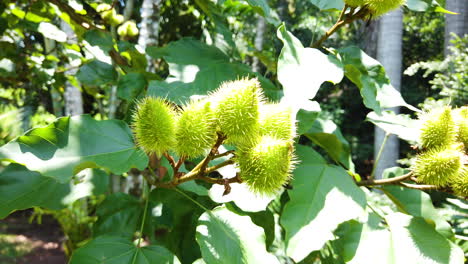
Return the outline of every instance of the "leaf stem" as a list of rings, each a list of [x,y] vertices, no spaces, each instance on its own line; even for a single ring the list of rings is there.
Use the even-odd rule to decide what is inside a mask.
[[[358,186],[367,186],[384,185],[397,184],[401,184],[402,182],[403,181],[411,178],[413,174],[413,172],[410,172],[406,174],[401,176],[385,179],[380,179],[376,180],[372,179],[365,180],[358,182],[357,183]]]
[[[371,181],[374,178],[376,169],[379,162],[385,146],[390,134],[388,133],[386,133],[381,145],[375,161],[373,166],[371,174],[369,178]]]

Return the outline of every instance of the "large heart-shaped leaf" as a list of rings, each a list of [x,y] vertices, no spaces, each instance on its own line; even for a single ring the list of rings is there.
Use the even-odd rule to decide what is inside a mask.
[[[103,171],[95,169],[88,169],[83,171],[77,175],[78,184],[68,183],[60,183],[54,179],[29,170],[25,167],[19,164],[9,164],[0,174],[0,218],[4,218],[13,211],[25,209],[37,206],[43,207],[54,210],[58,210],[68,205],[81,198],[91,195],[101,194],[107,190],[108,176]]]
[[[453,238],[454,235],[451,227],[439,214],[433,205],[431,199],[429,195],[423,191],[405,188],[397,186],[384,186],[382,189],[387,196],[395,203],[400,211],[407,214],[424,218],[428,222],[435,225],[438,232],[442,234],[448,238]]]
[[[263,229],[253,224],[251,220],[248,216],[241,216],[236,214],[221,206],[211,211],[205,212],[199,219],[197,230],[196,239],[200,247],[204,261],[208,264],[216,263],[233,264],[266,263],[272,264],[279,263],[275,256],[266,251],[265,240],[265,235]]]
[[[170,76],[164,81],[150,81],[148,89],[148,95],[166,97],[170,100],[180,104],[185,102],[193,95],[205,95],[209,92],[217,88],[222,82],[234,80],[244,77],[258,77],[267,96],[273,99],[278,99],[279,95],[279,90],[267,79],[251,71],[247,65],[236,62],[232,62],[228,56],[219,49],[188,37],[183,39],[173,42],[162,48],[149,47],[147,50],[148,54],[154,58],[163,58],[169,65]]]
[[[117,72],[113,66],[107,63],[103,62],[99,60],[92,60],[81,66],[76,76],[80,82],[86,85],[93,86],[97,86],[107,84],[116,81],[118,76]]]
[[[100,264],[104,263],[109,264],[146,264],[150,263],[167,264],[177,264],[181,262],[168,250],[164,247],[153,245],[142,247],[138,247],[131,241],[122,237],[108,236],[100,236],[87,243],[87,244],[75,251],[71,257],[70,264]]]
[[[352,81],[359,89],[365,106],[380,114],[382,109],[400,106],[404,106],[414,111],[418,111],[418,109],[406,103],[400,93],[392,86],[383,66],[377,61],[369,56],[359,48],[354,46],[350,46],[339,50],[340,55],[344,66],[346,77]]]
[[[86,168],[92,168],[101,167],[107,169],[116,174],[121,174],[135,167],[141,170],[145,168],[148,162],[148,157],[134,145],[132,134],[127,124],[118,120],[108,120],[98,121],[87,115],[60,118],[47,127],[32,129],[24,135],[0,148],[0,160],[6,160],[17,163],[24,164],[29,170],[39,172],[44,176],[51,177],[61,182],[67,182],[74,175]]]
[[[462,250],[452,242],[437,232],[434,227],[427,223],[423,218],[411,216],[399,213],[396,213],[385,217],[391,233],[392,246],[394,254],[393,257],[393,263],[413,263],[436,264],[440,263],[455,264],[460,264],[464,262],[464,255]]]
[[[427,223],[423,218],[410,216],[399,213],[393,213],[385,217],[385,221],[388,225],[388,227],[381,225],[383,219],[373,214],[369,214],[369,220],[364,224],[354,221],[344,224],[338,232],[340,236],[339,242],[343,245],[341,254],[346,263],[355,264],[369,264],[380,263],[384,264],[411,263],[437,264],[441,263],[454,264],[462,264],[464,259],[463,252],[459,247],[443,236],[434,230],[433,226]]]
[[[318,90],[323,82],[329,81],[333,83],[337,83],[341,81],[343,77],[343,69],[340,61],[332,56],[327,56],[318,49],[308,48],[304,48],[300,41],[294,35],[287,31],[284,24],[278,27],[277,36],[283,43],[283,48],[278,59],[278,80],[283,86],[284,97],[281,100],[292,107],[294,114],[300,109],[310,104],[309,100],[314,98]]]
[[[298,262],[307,256],[310,252],[322,248],[326,241],[333,239],[333,232],[340,223],[359,217],[363,214],[366,203],[365,195],[354,183],[350,176],[340,167],[323,164],[316,164],[312,165],[301,165],[295,170],[292,183],[293,189],[287,191],[290,197],[290,201],[286,203],[283,213],[280,220],[282,225],[286,231],[287,254]]]

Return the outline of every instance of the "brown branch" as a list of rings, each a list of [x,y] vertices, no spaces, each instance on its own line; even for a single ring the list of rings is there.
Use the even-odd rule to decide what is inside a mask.
[[[236,151],[234,150],[230,150],[225,152],[214,156],[213,159],[215,159],[229,155],[234,153]]]
[[[163,154],[165,158],[169,161],[169,164],[172,165],[170,166],[174,168],[176,164],[175,165],[175,161],[173,157],[166,152]]]
[[[367,8],[361,8],[357,13],[353,14],[354,10],[353,8],[351,12],[346,15],[345,13],[349,6],[345,5],[337,21],[319,40],[312,44],[311,48],[317,48],[321,47],[324,41],[326,40],[338,30],[338,29],[347,24],[349,24],[358,19],[361,19],[365,17],[368,13],[368,12]]]
[[[398,184],[405,180],[408,180],[413,174],[414,173],[410,172],[404,175],[392,178],[385,179],[381,179],[373,180],[375,179],[365,180],[358,182],[357,183],[358,186],[368,186],[383,185]]]
[[[198,165],[193,169],[201,170],[199,171],[204,172],[206,169],[210,161],[213,160],[216,155],[218,151],[218,149],[226,138],[222,133],[218,132],[217,135],[218,136],[217,139],[216,143],[214,144],[206,158]]]

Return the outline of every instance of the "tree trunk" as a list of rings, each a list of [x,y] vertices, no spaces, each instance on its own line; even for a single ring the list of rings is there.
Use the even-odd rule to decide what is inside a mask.
[[[401,9],[398,9],[383,16],[380,21],[377,54],[377,58],[385,68],[393,86],[399,91],[401,86],[402,62],[402,55],[403,13]],[[381,178],[383,171],[387,168],[396,166],[396,162],[399,156],[399,143],[398,138],[393,135],[389,137],[381,152],[380,159],[376,159],[378,154],[384,141],[386,135],[384,131],[377,127],[375,129],[374,149],[375,165],[375,178]],[[392,108],[391,110],[398,114],[399,112],[399,108]]]
[[[258,16],[256,28],[256,34],[254,43],[256,51],[261,52],[263,48],[265,29],[266,31],[266,22],[263,16]],[[258,57],[254,55],[252,63],[252,67],[254,72],[260,72],[261,68],[260,70],[261,65]]]
[[[161,0],[143,0],[141,11],[142,20],[141,23],[141,28],[138,43],[144,50],[149,46],[154,45],[154,46],[158,45],[158,41],[160,25],[160,10]],[[147,71],[150,72],[154,72],[155,68],[152,58],[148,56],[146,56],[148,62]]]
[[[83,109],[83,104],[81,91],[77,87],[73,86],[68,80],[65,85],[64,102],[65,100],[65,115],[78,115],[83,114],[84,110]],[[62,30],[67,34],[67,39],[72,39],[76,38],[75,33],[67,23],[62,20],[60,26]],[[64,73],[68,76],[75,76],[77,72],[78,68],[72,68]]]
[[[468,0],[446,0],[446,9],[450,11],[458,13],[458,15],[454,15],[448,14],[445,15],[446,19],[445,34],[445,46],[444,53],[446,57],[449,52],[448,48],[451,44],[450,42],[453,38],[451,33],[454,33],[460,37],[462,37],[466,34],[468,34]]]

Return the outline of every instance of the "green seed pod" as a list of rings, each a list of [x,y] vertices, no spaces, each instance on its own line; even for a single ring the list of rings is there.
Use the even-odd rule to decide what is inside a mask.
[[[457,177],[455,177],[451,184],[451,186],[453,190],[456,195],[464,197],[468,197],[468,168],[464,167],[464,168],[460,170],[460,172]]]
[[[115,9],[111,8],[113,7],[107,4],[99,4],[96,8],[96,10],[100,15],[103,20],[107,22],[111,21],[112,19],[116,14]]]
[[[293,149],[292,142],[278,139],[270,136],[263,136],[253,148],[248,148],[240,151],[237,157],[237,161],[240,169],[240,176],[243,182],[245,182],[252,192],[264,195],[269,195],[277,193],[281,188],[289,179],[292,168],[294,163],[293,158]]]
[[[419,182],[433,185],[441,187],[449,185],[458,174],[463,165],[462,162],[463,152],[462,154],[458,146],[452,146],[446,149],[432,149],[417,156],[416,161],[413,167],[413,171]]]
[[[118,35],[122,37],[134,37],[138,35],[139,33],[139,31],[134,21],[126,21],[126,22],[119,26],[117,30]]]
[[[372,14],[373,17],[377,17],[382,15],[399,7],[405,4],[406,0],[364,0],[365,4],[369,10]]]
[[[345,0],[344,3],[351,7],[356,7],[363,6],[365,4],[365,0]]]
[[[174,110],[164,99],[152,97],[146,97],[138,103],[138,105],[133,117],[133,128],[137,144],[147,153],[150,154],[155,153],[159,158],[165,152],[171,149],[175,146],[175,131],[176,115]]]
[[[260,135],[268,135],[284,140],[292,140],[295,136],[295,129],[294,122],[292,119],[291,109],[282,105],[278,104],[264,104],[260,106],[260,115],[259,119],[260,129]]]
[[[263,100],[263,96],[258,79],[242,79],[236,81],[226,82],[221,85],[219,89],[212,94],[213,107],[220,131],[226,135],[228,143],[244,145],[253,144],[258,133],[259,105]]]
[[[468,153],[468,107],[464,107],[460,108],[453,111],[455,123],[456,123],[457,131],[456,139],[458,143],[459,142],[464,144],[465,153]]]
[[[185,106],[177,121],[176,134],[176,138],[177,144],[175,149],[179,157],[183,155],[189,158],[193,158],[201,156],[206,153],[208,149],[210,149],[215,141],[216,137],[216,129],[214,115],[210,108],[210,103],[205,101],[192,101]]]
[[[109,22],[112,26],[116,26],[122,23],[124,19],[123,15],[118,14],[116,15],[111,17],[109,21]]]
[[[445,107],[443,108],[434,110],[430,112],[423,118],[423,122],[421,130],[420,139],[422,146],[429,149],[431,148],[449,146],[455,142],[456,133],[456,129],[454,120],[453,120],[450,107]]]

